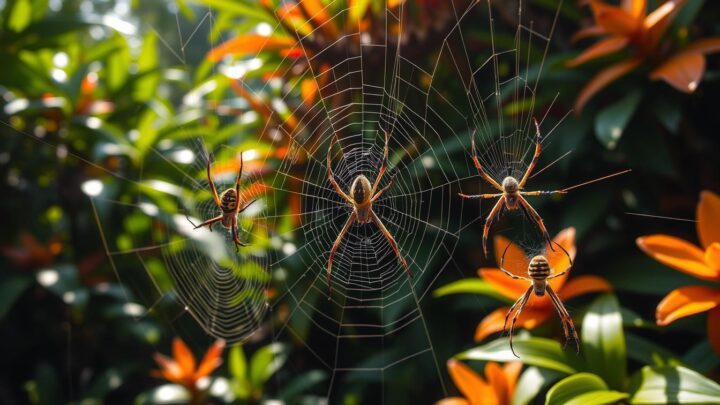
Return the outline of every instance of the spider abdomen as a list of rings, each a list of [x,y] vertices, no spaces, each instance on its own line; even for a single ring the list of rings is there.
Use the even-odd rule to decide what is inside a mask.
[[[528,273],[529,277],[536,281],[542,281],[546,279],[550,276],[551,270],[549,264],[547,260],[544,256],[536,256],[532,258],[528,267]]]
[[[221,208],[224,213],[229,213],[234,212],[237,206],[237,197],[235,189],[228,189],[222,193],[220,197],[221,203]]]

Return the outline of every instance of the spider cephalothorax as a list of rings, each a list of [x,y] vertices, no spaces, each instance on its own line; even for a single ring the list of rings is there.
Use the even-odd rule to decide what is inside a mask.
[[[537,163],[541,152],[541,136],[538,122],[534,119],[536,131],[536,139],[535,152],[532,160],[520,181],[511,176],[506,176],[500,184],[488,174],[482,167],[479,161],[477,154],[473,135],[472,143],[473,161],[481,176],[501,193],[471,195],[459,194],[462,198],[491,198],[500,197],[491,210],[486,220],[483,230],[483,250],[486,257],[487,255],[487,240],[490,228],[495,218],[501,214],[503,208],[510,210],[515,210],[520,209],[536,222],[544,237],[549,241],[552,241],[542,219],[535,209],[528,203],[524,196],[533,196],[547,194],[561,194],[566,193],[566,190],[545,191],[523,191],[524,186]]]
[[[506,331],[507,323],[511,314],[515,311],[509,331],[509,342],[512,353],[517,357],[514,351],[513,344],[513,337],[515,325],[518,318],[533,293],[537,296],[541,297],[547,294],[553,305],[560,316],[566,340],[575,340],[577,350],[579,353],[579,339],[573,321],[556,292],[553,290],[548,281],[563,275],[570,270],[573,264],[572,258],[566,250],[560,245],[552,241],[551,244],[554,243],[566,254],[569,260],[569,266],[560,273],[554,274],[547,259],[544,255],[537,255],[533,257],[528,264],[527,269],[528,277],[520,276],[516,275],[504,268],[505,255],[510,245],[508,245],[503,253],[500,266],[500,270],[507,275],[514,279],[528,280],[531,284],[527,290],[511,307],[506,314],[502,332]]]
[[[330,292],[330,278],[332,270],[333,258],[343,238],[353,223],[365,224],[370,222],[374,222],[388,242],[409,276],[412,276],[409,266],[403,257],[397,244],[391,233],[387,230],[383,223],[373,210],[371,205],[393,184],[394,176],[383,189],[377,189],[386,170],[388,155],[388,148],[389,134],[385,131],[385,143],[383,157],[377,177],[372,185],[366,176],[360,174],[353,180],[348,193],[345,193],[336,181],[332,172],[330,153],[338,137],[333,137],[327,155],[327,176],[335,191],[347,202],[351,205],[353,210],[334,243],[330,251],[327,269],[327,280],[328,288]]]
[[[188,217],[195,230],[206,225],[211,232],[213,224],[220,222],[221,226],[231,230],[233,241],[238,249],[241,246],[247,246],[239,238],[239,234],[237,224],[237,216],[251,205],[255,200],[251,201],[243,206],[239,201],[240,191],[240,183],[243,166],[242,153],[240,156],[240,166],[237,178],[234,187],[227,189],[218,195],[216,187],[212,179],[209,159],[206,168],[208,181],[215,204],[221,210],[221,214],[196,226]]]

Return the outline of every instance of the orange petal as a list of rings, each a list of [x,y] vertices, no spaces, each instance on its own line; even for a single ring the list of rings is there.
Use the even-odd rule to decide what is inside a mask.
[[[584,28],[578,31],[571,36],[571,42],[576,42],[586,38],[591,37],[598,36],[606,34],[604,28],[598,25],[588,27]]]
[[[318,87],[315,79],[303,79],[300,84],[301,97],[304,104],[308,107],[312,107],[316,95],[318,91]]]
[[[566,66],[570,67],[574,67],[592,60],[618,51],[626,47],[629,41],[627,37],[621,36],[614,36],[595,43],[579,55],[567,62],[566,61]]]
[[[508,381],[503,369],[496,363],[492,362],[488,362],[485,366],[484,372],[489,384],[494,390],[498,399],[498,404],[509,404],[511,398],[508,387]]]
[[[155,353],[153,357],[156,362],[162,369],[153,371],[153,375],[158,376],[165,379],[169,381],[178,381],[182,379],[183,373],[181,368],[178,363],[171,359],[159,353]]]
[[[192,375],[195,370],[195,360],[194,356],[190,350],[187,346],[181,339],[176,337],[173,341],[173,356],[175,360],[181,369],[184,375]]]
[[[331,38],[336,38],[339,34],[337,26],[330,16],[327,11],[328,6],[319,0],[303,0],[297,4],[302,6],[306,13],[316,24],[323,33]]]
[[[667,325],[678,319],[713,309],[720,304],[720,289],[718,289],[702,286],[688,286],[675,289],[663,299],[658,305],[656,309],[656,316],[657,324],[662,326]]]
[[[217,62],[227,55],[239,56],[254,55],[264,51],[271,51],[284,49],[293,47],[295,41],[288,37],[269,37],[256,34],[239,35],[225,42],[210,50],[206,57],[210,61]]]
[[[521,372],[523,364],[519,361],[515,361],[506,363],[503,368],[508,382],[508,398],[512,398],[515,392],[517,382]]]
[[[528,305],[521,313],[516,323],[516,328],[532,329],[546,321],[551,315],[553,310],[549,300],[547,300],[548,304],[544,304],[545,300],[537,302],[532,306]],[[478,325],[475,332],[474,339],[477,342],[484,340],[489,335],[502,331],[505,324],[505,317],[510,307],[503,307],[497,309],[483,319]],[[508,320],[507,329],[511,327],[512,315]]]
[[[519,246],[513,243],[508,239],[499,235],[494,238],[494,252],[497,265],[500,265],[503,261],[502,256],[505,255],[503,267],[514,274],[522,276],[526,275],[529,262],[527,255]]]
[[[450,358],[447,363],[449,373],[455,384],[471,404],[498,404],[497,399],[493,390],[478,374],[465,364]]]
[[[720,274],[720,242],[715,242],[706,249],[705,254],[705,262],[713,269]]]
[[[211,374],[222,362],[221,354],[225,346],[224,340],[216,340],[206,353],[197,370],[195,374],[195,378],[198,379],[202,378]]]
[[[448,397],[450,398],[445,398],[435,403],[435,405],[471,405],[466,399],[458,397]]]
[[[686,52],[685,51],[676,54],[669,58],[658,67],[651,71],[650,76],[651,80],[657,80],[662,79],[678,90],[686,93],[690,93],[694,92],[703,76],[705,69],[705,58],[703,54],[699,52]]]
[[[686,0],[669,0],[664,3],[647,16],[643,21],[644,41],[644,46],[650,49],[654,49],[662,37],[679,10],[685,5]]]
[[[612,291],[612,285],[604,279],[600,277],[592,275],[584,275],[582,276],[576,277],[569,281],[557,294],[564,300],[566,300],[578,296],[590,293]]]
[[[605,29],[607,33],[628,37],[634,34],[640,25],[640,20],[634,17],[621,8],[610,6],[606,6],[603,10],[596,14],[596,22]]]
[[[513,300],[515,300],[529,288],[529,282],[525,280],[513,279],[498,269],[481,268],[479,271],[479,275],[489,283],[501,294]]]
[[[712,37],[710,38],[705,38],[692,42],[694,43],[689,44],[683,48],[683,51],[696,51],[705,54],[720,52],[720,37]]]
[[[705,261],[704,252],[696,246],[676,237],[664,235],[652,235],[641,237],[636,240],[637,245],[647,254],[665,265],[699,278],[714,281],[720,278],[718,271],[709,267]]]
[[[602,70],[585,85],[576,99],[574,108],[579,114],[586,104],[595,94],[614,81],[638,67],[643,60],[636,58],[630,58],[614,64],[609,67]]]
[[[631,15],[636,18],[641,18],[645,16],[647,4],[647,0],[621,0],[621,7]]]
[[[710,191],[703,191],[700,195],[700,200],[696,210],[697,230],[701,244],[706,248],[715,242],[720,242],[720,196]]]
[[[707,322],[708,338],[712,347],[716,353],[720,354],[720,308],[715,308],[709,312]]]
[[[571,227],[563,230],[554,237],[553,240],[556,244],[561,246],[565,251],[558,248],[555,244],[553,247],[554,251],[547,247],[546,249],[546,253],[549,264],[554,273],[558,273],[567,270],[570,265],[570,258],[574,259],[576,254],[575,241],[575,237],[576,233],[575,228]],[[569,273],[551,280],[552,285],[557,291],[561,290],[569,274]]]

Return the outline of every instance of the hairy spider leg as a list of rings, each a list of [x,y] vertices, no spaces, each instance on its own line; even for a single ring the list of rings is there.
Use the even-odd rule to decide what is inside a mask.
[[[530,164],[526,170],[523,176],[518,185],[519,189],[523,188],[531,173],[534,169],[538,162],[541,152],[541,136],[538,121],[533,117],[533,119],[536,129],[536,142],[534,155],[532,160]]]
[[[396,242],[392,235],[386,228],[382,222],[372,209],[370,211],[370,215],[372,219],[376,224],[379,228],[386,239],[391,246],[396,255],[403,266],[405,270],[409,277],[413,277],[412,273],[406,261],[402,255]]]
[[[337,140],[337,136],[333,136],[331,143],[329,147],[326,159],[327,173],[328,178],[336,192],[344,199],[349,203],[354,204],[354,200],[350,196],[345,193],[336,181],[333,174],[332,170],[330,153],[331,153],[333,147]]]
[[[357,220],[357,215],[354,211],[349,217],[341,231],[332,246],[329,256],[327,271],[327,277],[326,275],[328,290],[328,300],[330,300],[331,294],[331,275],[334,255],[338,248],[345,235],[348,231],[351,225]]]
[[[516,322],[520,314],[529,300],[529,298],[533,290],[533,286],[531,286],[522,297],[522,300],[519,307],[516,311],[514,316],[513,316],[509,333],[509,342],[511,351],[515,357],[520,358],[514,351],[513,342],[513,336]]]
[[[485,224],[483,228],[483,251],[486,258],[488,256],[487,247],[487,240],[490,228],[495,218],[500,215],[504,206],[505,201],[505,197],[503,194],[497,201],[488,216],[486,220]]]
[[[571,339],[575,341],[576,345],[576,350],[579,354],[579,338],[573,322],[567,310],[560,299],[555,292],[548,283],[546,290],[560,316],[563,326],[565,334],[566,342]],[[568,334],[568,328],[571,331]],[[571,338],[570,333],[573,333]]]

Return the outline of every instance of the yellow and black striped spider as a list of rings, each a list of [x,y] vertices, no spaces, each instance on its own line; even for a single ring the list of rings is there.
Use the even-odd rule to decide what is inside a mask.
[[[231,230],[233,240],[237,250],[241,246],[247,246],[239,238],[238,225],[237,216],[251,205],[256,200],[253,200],[243,206],[239,201],[240,197],[240,184],[243,166],[242,154],[240,154],[240,167],[234,187],[227,189],[218,195],[216,187],[212,179],[210,163],[209,158],[207,165],[207,177],[215,204],[221,211],[221,214],[196,226],[188,217],[188,221],[197,229],[206,226],[212,232],[212,227],[215,223],[220,222],[222,227]]]
[[[513,337],[515,325],[518,318],[533,293],[538,297],[544,296],[546,291],[561,320],[566,341],[575,340],[577,351],[579,354],[579,339],[573,321],[558,295],[552,288],[548,282],[548,280],[559,277],[567,273],[572,268],[573,264],[572,258],[565,248],[553,241],[551,241],[563,251],[567,256],[569,260],[569,266],[560,273],[553,274],[547,258],[543,255],[535,255],[529,262],[527,266],[527,272],[529,277],[520,276],[516,275],[504,268],[505,255],[510,247],[510,244],[506,247],[501,259],[500,270],[511,278],[525,280],[531,282],[530,286],[527,290],[511,307],[506,314],[503,326],[503,333],[505,332],[508,320],[515,309],[517,308],[513,317],[509,331],[509,340],[511,351],[516,357],[520,357],[514,352],[513,343]]]
[[[385,131],[385,142],[383,158],[378,174],[372,186],[366,176],[360,174],[353,181],[348,194],[343,191],[336,181],[332,171],[330,153],[338,138],[334,136],[329,147],[326,160],[328,178],[335,191],[347,202],[351,205],[352,211],[342,230],[337,237],[330,251],[327,269],[327,276],[328,292],[331,288],[330,281],[334,255],[343,238],[354,223],[365,224],[371,221],[375,223],[394,251],[397,257],[409,276],[413,276],[410,269],[391,233],[387,229],[372,208],[372,204],[393,184],[394,176],[383,189],[377,190],[381,180],[385,173],[388,159],[388,148],[389,134]]]
[[[528,216],[536,222],[546,240],[551,243],[551,239],[542,219],[535,209],[531,206],[523,196],[533,196],[551,194],[563,194],[567,192],[566,190],[545,191],[522,191],[531,173],[537,164],[541,151],[541,137],[539,125],[536,119],[533,119],[536,129],[536,142],[534,155],[532,161],[523,175],[520,181],[511,176],[506,176],[500,184],[483,170],[477,155],[474,138],[474,132],[472,142],[473,160],[475,165],[481,176],[501,193],[470,195],[459,193],[462,198],[471,199],[500,197],[491,210],[485,222],[483,230],[483,252],[487,258],[487,239],[490,227],[497,216],[501,215],[503,207],[509,210],[522,209]]]

